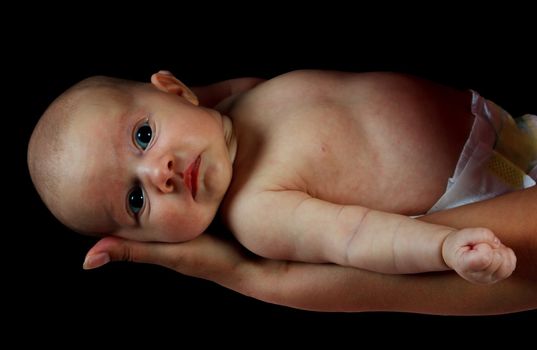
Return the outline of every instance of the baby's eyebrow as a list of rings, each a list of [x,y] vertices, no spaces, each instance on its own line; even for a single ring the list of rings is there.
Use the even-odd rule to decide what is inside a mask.
[[[127,196],[133,185],[132,180],[128,173],[129,171],[128,167],[124,164],[127,160],[128,154],[127,150],[131,141],[131,127],[130,118],[132,114],[125,111],[119,115],[115,121],[108,124],[104,127],[114,128],[111,148],[110,152],[113,153],[114,162],[113,166],[121,171],[115,171],[115,176],[108,178],[113,181],[111,187],[118,190],[110,191],[107,202],[108,206],[107,211],[114,223],[119,227],[127,227],[137,225],[136,220],[128,213],[127,200]],[[114,173],[114,169],[109,170]]]

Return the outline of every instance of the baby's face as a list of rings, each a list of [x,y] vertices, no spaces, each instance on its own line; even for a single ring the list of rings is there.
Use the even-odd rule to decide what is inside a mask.
[[[68,132],[68,153],[63,164],[67,170],[63,194],[68,205],[63,210],[71,217],[79,217],[84,227],[129,239],[141,241],[179,242],[193,239],[205,230],[214,217],[231,180],[232,166],[230,151],[223,133],[232,131],[229,119],[212,110],[196,106],[179,96],[159,91],[153,86],[134,88],[130,97],[113,91],[96,91],[79,111],[79,115]]]

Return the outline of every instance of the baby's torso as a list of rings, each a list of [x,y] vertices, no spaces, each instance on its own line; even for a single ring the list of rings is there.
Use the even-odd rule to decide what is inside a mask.
[[[469,95],[413,78],[387,73],[354,74],[331,72],[301,71],[287,74],[266,82],[236,99],[222,112],[232,117],[239,142],[232,183],[223,205],[224,214],[228,203],[246,198],[251,194],[266,190],[293,190],[306,192],[313,197],[339,204],[355,204],[381,210],[411,215],[423,214],[435,203],[445,190],[447,180],[452,174],[472,123]]]

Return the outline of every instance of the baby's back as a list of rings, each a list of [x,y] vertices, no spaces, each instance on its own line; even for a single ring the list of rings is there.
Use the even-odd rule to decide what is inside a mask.
[[[305,192],[312,197],[340,204],[355,204],[385,211],[414,215],[425,213],[441,196],[453,171],[473,121],[470,111],[470,95],[423,80],[393,73],[351,73],[308,71],[298,71],[283,75],[260,85],[232,101],[221,111],[232,118],[239,142],[232,184],[223,205],[224,215],[235,208],[234,202],[247,201],[250,195],[265,190],[281,191],[286,190]]]

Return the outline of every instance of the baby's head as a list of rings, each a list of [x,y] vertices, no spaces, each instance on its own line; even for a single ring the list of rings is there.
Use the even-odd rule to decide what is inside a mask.
[[[198,106],[197,97],[169,72],[160,72],[153,75],[149,84],[104,77],[92,77],[77,84],[58,97],[48,108],[33,131],[28,147],[28,163],[32,180],[39,194],[52,213],[64,224],[77,232],[101,236],[110,235],[141,241],[179,242],[193,239],[205,230],[213,219],[230,183],[234,148],[231,121],[214,110]]]

